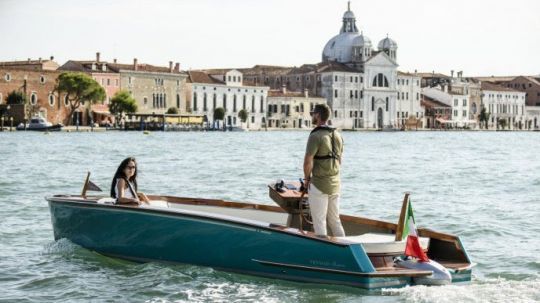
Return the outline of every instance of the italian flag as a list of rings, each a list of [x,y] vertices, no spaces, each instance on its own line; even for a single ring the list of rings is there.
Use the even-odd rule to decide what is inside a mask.
[[[428,262],[429,259],[421,247],[419,239],[415,225],[415,222],[413,213],[412,204],[409,200],[404,222],[402,239],[407,237],[407,241],[405,251],[405,255],[417,258],[420,262]]]

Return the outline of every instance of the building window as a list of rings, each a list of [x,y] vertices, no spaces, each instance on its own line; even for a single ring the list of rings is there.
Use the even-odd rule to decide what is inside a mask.
[[[64,97],[64,104],[66,107],[69,106],[69,99],[67,93]]]
[[[223,107],[226,112],[227,109],[227,96],[224,92],[223,97]]]
[[[264,96],[261,96],[260,101],[260,112],[263,113],[264,113]]]
[[[388,78],[381,73],[379,73],[374,77],[372,85],[374,87],[389,87]]]
[[[463,106],[467,106],[467,100],[465,99],[463,99]]]
[[[253,113],[255,113],[255,97],[253,94],[252,99],[252,101],[251,108],[252,106],[251,111]]]
[[[375,99],[376,98],[372,97],[372,105],[371,103],[372,111],[376,110],[375,109]]]
[[[237,95],[234,95],[233,98],[233,112],[236,112],[237,110]]]
[[[115,79],[115,86],[118,86],[119,84],[119,80],[117,79]]]
[[[207,93],[204,93],[203,98],[203,111],[207,111],[208,110],[207,105]]]
[[[177,93],[176,98],[177,108],[180,109],[180,95],[178,94]]]
[[[335,82],[338,82],[338,76],[336,74],[335,78]]]
[[[6,73],[4,78],[5,78],[6,81],[9,82],[11,81],[11,74],[7,73]]]
[[[386,108],[385,109],[387,112],[389,109],[389,99],[390,98],[386,97],[385,104]]]
[[[148,100],[147,97],[144,97],[143,100],[144,105],[147,105]]]
[[[338,112],[336,109],[334,112],[334,118],[338,118]]]
[[[197,93],[194,93],[193,96],[193,110],[195,111],[199,110],[197,108]]]
[[[458,110],[454,110],[454,116],[457,117],[458,115]]]
[[[467,115],[467,111],[465,110],[463,110],[463,117],[466,117]]]
[[[246,107],[246,95],[243,95],[243,98],[242,109],[244,109],[245,111]]]
[[[213,109],[215,110],[217,106],[217,95],[215,94],[213,94]]]
[[[251,122],[254,123],[255,123],[255,118],[253,115],[251,118]]]
[[[32,105],[36,105],[37,103],[37,94],[34,92],[33,91],[31,95],[31,99],[30,101]]]
[[[54,106],[55,101],[55,97],[51,92],[48,97],[49,104],[51,107]]]
[[[337,98],[338,96],[338,91],[336,88],[334,91],[334,97]]]
[[[42,74],[40,77],[40,83],[43,84],[44,84],[46,80],[44,76]]]
[[[454,106],[458,106],[458,99],[455,99],[454,102]]]
[[[107,82],[107,86],[110,86],[110,80],[108,77]]]

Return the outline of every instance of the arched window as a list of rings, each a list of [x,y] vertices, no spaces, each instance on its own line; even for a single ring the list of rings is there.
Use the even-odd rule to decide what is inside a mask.
[[[196,111],[198,110],[197,105],[197,93],[194,93],[193,96],[193,110]]]
[[[36,105],[37,103],[37,95],[34,91],[31,95],[31,103],[32,105]]]
[[[381,73],[378,73],[373,79],[372,87],[389,87],[389,83],[387,77]]]
[[[167,107],[166,98],[166,94],[163,94],[163,105],[162,103],[163,106],[161,107],[166,108]]]
[[[180,95],[178,94],[177,93],[176,98],[177,108],[180,109]]]
[[[375,109],[375,99],[376,98],[372,97],[372,105],[371,103],[372,111],[376,110]]]
[[[390,98],[386,97],[386,105],[385,103],[386,107],[385,110],[388,111],[389,109],[389,99]]]
[[[264,113],[264,96],[261,96],[260,101],[260,112],[263,113]]]
[[[203,98],[203,111],[207,111],[208,110],[207,105],[207,93],[204,93]]]
[[[217,104],[217,95],[215,94],[213,94],[213,108],[215,111]]]
[[[66,107],[69,106],[69,99],[67,93],[64,97],[64,104]]]
[[[245,111],[246,107],[246,95],[243,95],[243,107],[242,107]]]
[[[55,101],[55,97],[51,92],[48,97],[49,104],[51,107],[54,106]]]
[[[253,94],[252,99],[252,101],[251,108],[252,106],[251,111],[253,113],[255,113],[255,97]]]
[[[234,95],[233,98],[233,112],[236,112],[237,110],[237,95]]]
[[[227,95],[225,94],[223,94],[223,107],[226,112],[227,109]]]

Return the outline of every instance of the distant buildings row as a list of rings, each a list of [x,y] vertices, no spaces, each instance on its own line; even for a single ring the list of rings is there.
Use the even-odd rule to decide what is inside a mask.
[[[138,112],[146,114],[163,114],[171,107],[176,107],[180,113],[202,116],[208,124],[212,124],[214,110],[219,107],[225,109],[225,125],[253,128],[311,128],[309,112],[316,103],[327,103],[332,109],[331,124],[342,129],[403,128],[444,128],[455,127],[478,128],[481,122],[489,128],[536,129],[540,127],[540,76],[492,77],[464,77],[462,71],[448,75],[432,73],[407,73],[398,71],[397,56],[398,44],[388,37],[381,40],[374,49],[371,40],[357,29],[354,13],[348,8],[343,17],[340,33],[329,40],[324,48],[321,63],[290,67],[256,65],[251,68],[240,68],[181,71],[179,63],[169,62],[169,66],[157,66],[141,63],[135,58],[131,64],[104,61],[97,52],[95,59],[82,61],[70,60],[60,67],[53,59],[0,62],[0,115],[5,114],[5,102],[7,94],[15,89],[26,95],[33,110],[52,122],[68,124],[67,107],[66,97],[54,91],[57,76],[66,71],[87,73],[105,89],[107,95],[104,104],[93,105],[87,104],[72,118],[82,124],[110,119],[107,105],[118,90],[127,90],[138,103]],[[241,123],[238,114],[242,108],[249,113],[247,123]]]

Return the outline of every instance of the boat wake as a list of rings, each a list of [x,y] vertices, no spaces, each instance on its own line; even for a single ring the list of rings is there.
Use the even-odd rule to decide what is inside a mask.
[[[428,302],[440,302],[444,303],[463,302],[511,302],[515,303],[536,302],[540,301],[540,279],[518,281],[501,278],[491,279],[475,280],[469,285],[450,285],[437,287],[421,286],[408,287],[400,289],[384,289],[382,295],[397,295],[403,298],[407,302],[421,303]]]

